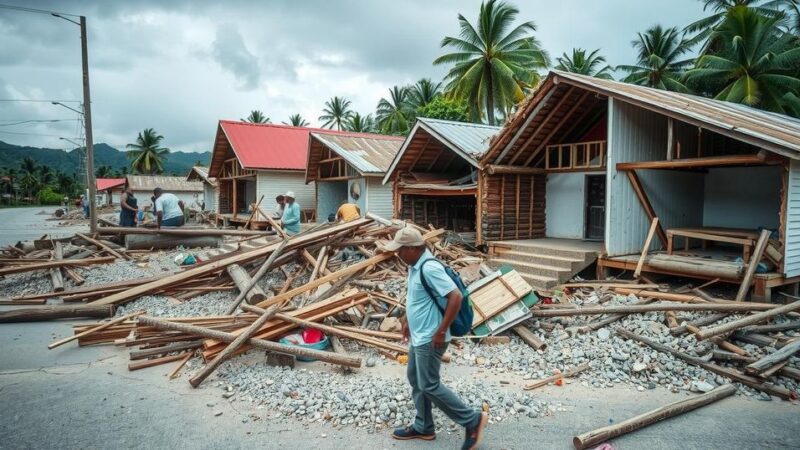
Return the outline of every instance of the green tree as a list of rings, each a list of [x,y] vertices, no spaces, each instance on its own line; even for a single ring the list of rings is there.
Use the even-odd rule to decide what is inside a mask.
[[[439,96],[426,105],[417,109],[416,112],[417,117],[447,120],[463,122],[470,122],[468,107],[464,101],[457,99],[443,96]]]
[[[409,86],[407,89],[407,101],[411,109],[416,110],[430,104],[431,102],[442,94],[442,82],[433,82],[428,78],[422,78],[413,85]]]
[[[56,185],[59,191],[65,195],[65,196],[72,197],[74,194],[76,184],[76,180],[73,176],[59,171],[56,175]]]
[[[701,0],[704,4],[703,11],[711,11],[710,15],[691,23],[684,28],[685,34],[695,34],[688,42],[692,45],[703,41],[707,41],[712,32],[718,25],[722,23],[728,11],[733,8],[739,6],[744,6],[754,8],[764,15],[775,16],[779,9],[782,3],[788,3],[783,0],[775,0],[771,1],[761,0]],[[788,0],[789,4],[795,0]]]
[[[288,125],[296,127],[306,127],[310,124],[299,114],[293,114],[289,116],[289,122],[281,122],[285,125]]]
[[[38,175],[38,166],[35,161],[29,157],[25,157],[20,164],[21,176],[19,179],[19,186],[26,191],[28,199],[33,199],[33,193],[38,190],[40,183]]]
[[[39,169],[39,177],[40,183],[44,186],[48,186],[52,185],[55,180],[54,174],[52,170],[49,166],[44,165],[40,165],[38,171]]]
[[[622,80],[631,83],[671,91],[688,92],[687,88],[682,81],[683,72],[693,64],[693,58],[681,59],[681,57],[691,49],[687,40],[683,39],[676,28],[663,29],[659,24],[642,33],[638,33],[638,39],[631,42],[638,53],[638,59],[635,65],[621,65],[616,68],[629,74]]]
[[[371,114],[363,116],[356,112],[348,120],[346,126],[346,130],[351,132],[374,133],[377,131],[375,120]]]
[[[259,110],[251,110],[251,111],[248,117],[244,119],[239,119],[244,122],[261,124],[266,123],[271,123],[270,118],[265,116],[263,112]]]
[[[558,70],[605,79],[613,79],[611,74],[612,68],[606,64],[605,57],[598,55],[600,49],[595,49],[587,55],[587,51],[580,48],[573,48],[571,56],[563,53],[561,57],[555,58],[558,63],[554,68]]]
[[[743,104],[785,114],[797,116],[800,111],[800,79],[797,74],[800,63],[800,47],[795,36],[781,32],[778,27],[779,17],[765,17],[752,8],[740,6],[729,10],[723,22],[716,27],[709,38],[721,44],[719,48],[700,57],[695,68],[687,72],[686,77],[688,83],[720,100]]]
[[[97,168],[95,172],[95,176],[98,178],[107,178],[111,177],[112,173],[112,168],[106,165],[102,165]]]
[[[148,128],[137,134],[136,143],[126,145],[129,150],[126,155],[131,162],[131,168],[134,173],[147,174],[159,174],[163,172],[163,163],[167,156],[170,150],[160,146],[164,137],[156,132],[153,128]]]
[[[413,110],[408,101],[408,88],[404,87],[395,86],[389,90],[390,94],[389,99],[381,98],[377,106],[376,115],[378,127],[383,134],[405,134],[409,129],[410,123],[413,119]]]
[[[489,123],[495,123],[495,109],[510,111],[514,104],[524,99],[526,89],[533,87],[541,79],[536,70],[549,67],[549,57],[532,34],[536,29],[534,22],[525,22],[510,29],[518,14],[518,9],[501,1],[489,0],[481,5],[476,26],[472,25],[463,15],[459,14],[460,37],[444,37],[440,46],[454,48],[456,52],[445,54],[434,60],[434,65],[445,64],[452,65],[446,77],[448,93],[456,98],[465,99],[470,107],[472,116],[478,120],[486,113]]]
[[[325,102],[325,107],[323,110],[323,114],[317,119],[323,122],[323,126],[331,129],[335,126],[337,130],[341,131],[352,114],[350,107],[351,102],[343,97],[336,96]]]

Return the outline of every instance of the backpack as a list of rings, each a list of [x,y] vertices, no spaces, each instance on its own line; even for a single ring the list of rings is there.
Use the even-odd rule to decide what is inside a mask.
[[[428,262],[435,261],[444,267],[445,272],[456,285],[463,297],[460,308],[450,327],[450,333],[454,336],[464,336],[471,330],[474,316],[474,312],[468,290],[460,276],[450,267],[437,259],[431,259],[423,262],[420,268],[420,280],[425,290],[441,313],[444,318],[445,311],[436,299],[441,296],[434,293],[432,289],[427,282],[424,275],[424,267]]]

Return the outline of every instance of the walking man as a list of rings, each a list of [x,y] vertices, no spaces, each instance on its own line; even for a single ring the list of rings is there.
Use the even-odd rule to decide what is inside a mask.
[[[173,194],[163,192],[162,188],[158,187],[154,189],[154,207],[156,211],[156,216],[157,226],[159,229],[163,226],[171,226],[175,227],[184,225],[184,211],[185,207],[184,203]]]
[[[416,418],[412,425],[394,430],[392,437],[401,440],[417,439],[432,440],[436,438],[431,405],[436,406],[452,420],[465,428],[466,434],[462,449],[476,449],[480,443],[488,418],[487,413],[470,408],[451,390],[440,382],[441,359],[445,352],[450,339],[449,329],[460,308],[462,296],[454,281],[449,277],[440,263],[423,264],[428,260],[435,259],[428,249],[420,232],[415,228],[407,226],[397,232],[393,240],[385,246],[384,250],[393,252],[408,265],[406,316],[403,325],[403,335],[406,340],[410,337],[407,377],[412,389],[412,396],[416,409]],[[420,277],[424,279],[438,298],[434,299],[428,295]],[[444,317],[434,302],[438,301],[444,311]]]
[[[289,191],[284,194],[285,204],[282,219],[282,225],[285,232],[289,235],[293,235],[300,232],[300,205],[295,200],[295,195],[293,191]]]

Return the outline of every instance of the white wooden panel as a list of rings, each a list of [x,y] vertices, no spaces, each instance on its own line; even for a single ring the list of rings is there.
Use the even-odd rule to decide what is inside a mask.
[[[581,172],[573,173],[551,173],[547,175],[546,196],[546,237],[580,239],[584,238],[584,214],[586,174]]]
[[[265,211],[274,211],[275,203],[274,198],[291,190],[295,193],[295,201],[299,204],[301,209],[312,209],[316,208],[316,189],[314,183],[305,184],[305,176],[304,172],[298,171],[286,171],[265,170],[261,171],[257,171],[257,198],[264,194],[261,209]]]
[[[791,277],[800,276],[800,163],[796,160],[791,160],[787,191],[787,211],[784,264],[784,272],[786,277]]]
[[[375,177],[367,177],[367,207],[365,212],[371,212],[384,218],[391,219],[394,210],[393,203],[393,182],[390,182],[385,185],[381,184],[381,178]]]

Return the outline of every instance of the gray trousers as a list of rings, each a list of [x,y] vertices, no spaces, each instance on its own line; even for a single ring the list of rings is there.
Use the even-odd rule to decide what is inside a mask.
[[[440,374],[441,358],[447,348],[434,349],[431,343],[418,346],[409,346],[407,376],[412,388],[412,396],[416,409],[416,416],[413,427],[417,432],[425,434],[433,434],[435,430],[432,413],[432,405],[434,405],[447,415],[450,419],[462,426],[472,428],[480,421],[480,412],[469,407],[451,390],[440,383]]]

